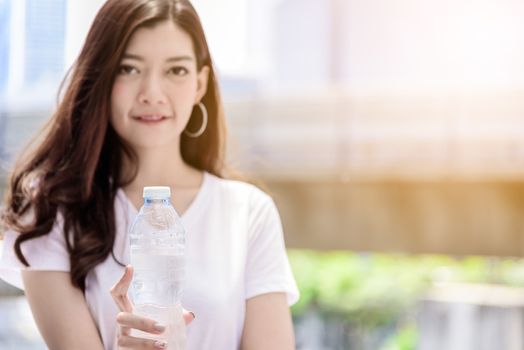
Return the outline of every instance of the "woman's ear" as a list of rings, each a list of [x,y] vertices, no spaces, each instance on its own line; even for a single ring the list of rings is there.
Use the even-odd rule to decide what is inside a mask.
[[[208,66],[203,66],[199,72],[197,74],[197,90],[195,104],[196,104],[201,101],[207,90],[208,83],[209,73],[210,70]]]

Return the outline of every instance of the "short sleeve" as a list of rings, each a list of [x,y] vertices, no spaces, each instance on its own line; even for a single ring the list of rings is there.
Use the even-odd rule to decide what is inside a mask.
[[[262,294],[273,292],[283,292],[287,294],[287,300],[289,305],[293,305],[299,298],[299,293],[286,252],[281,220],[272,198],[257,189],[253,195],[249,224],[248,247],[246,271],[246,299]]]
[[[40,237],[26,241],[21,244],[21,248],[24,255],[30,266],[26,267],[17,257],[14,250],[14,243],[19,234],[18,232],[11,230],[7,230],[4,234],[4,240],[0,242],[2,246],[2,254],[0,258],[0,278],[18,288],[23,289],[23,285],[21,275],[22,270],[62,271],[70,271],[69,253],[68,253],[63,231],[63,221],[59,214],[50,233]]]

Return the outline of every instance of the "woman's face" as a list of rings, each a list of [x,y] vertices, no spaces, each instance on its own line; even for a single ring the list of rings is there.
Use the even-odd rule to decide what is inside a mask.
[[[191,36],[170,21],[164,21],[151,28],[139,28],[132,36],[126,48],[112,89],[111,100],[112,111],[110,121],[118,135],[135,148],[146,148],[162,146],[177,147],[180,137],[188,122],[194,105],[198,103],[205,93],[207,87],[208,67],[204,67],[198,72]]]

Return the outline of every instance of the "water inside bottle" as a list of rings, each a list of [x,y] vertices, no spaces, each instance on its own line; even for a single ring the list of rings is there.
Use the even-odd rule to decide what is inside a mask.
[[[174,305],[181,301],[182,284],[184,277],[184,258],[182,254],[177,254],[176,249],[153,249],[132,247],[131,264],[134,268],[134,274],[131,289],[131,293],[132,299],[135,305],[149,304],[164,305]]]

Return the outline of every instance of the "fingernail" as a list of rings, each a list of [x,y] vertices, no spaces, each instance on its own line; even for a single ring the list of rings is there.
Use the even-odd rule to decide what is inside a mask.
[[[189,313],[193,316],[193,320],[194,318],[195,320],[196,316],[194,313],[190,311]]]
[[[164,341],[155,341],[154,345],[156,348],[165,349],[167,347],[167,343]]]
[[[159,323],[155,323],[153,327],[154,327],[155,330],[159,332],[163,332],[165,330],[165,326]]]

